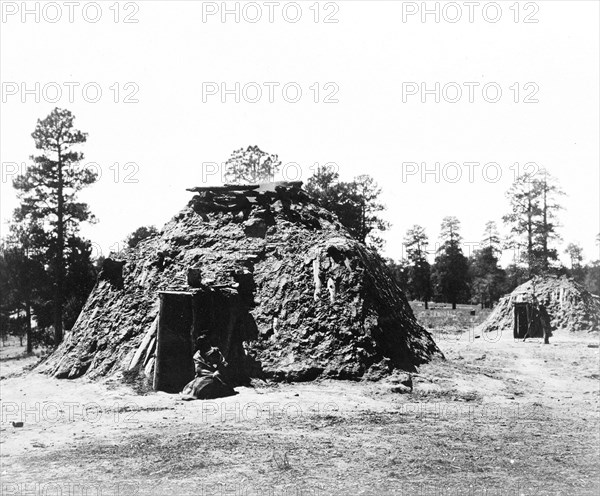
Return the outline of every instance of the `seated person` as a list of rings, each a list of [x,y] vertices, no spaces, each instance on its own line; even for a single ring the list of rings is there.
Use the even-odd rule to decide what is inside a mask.
[[[195,365],[196,377],[183,388],[182,395],[183,399],[213,399],[237,394],[227,382],[223,374],[228,365],[219,349],[215,347],[211,347],[203,354],[199,349],[193,357]]]

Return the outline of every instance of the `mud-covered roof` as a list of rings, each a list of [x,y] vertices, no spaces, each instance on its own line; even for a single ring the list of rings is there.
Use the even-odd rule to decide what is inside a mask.
[[[308,380],[320,377],[344,378],[379,377],[396,369],[411,370],[441,353],[426,330],[418,324],[404,295],[391,276],[381,257],[351,236],[332,213],[323,208],[301,188],[301,183],[280,182],[257,185],[202,186],[189,189],[194,194],[187,206],[157,233],[123,254],[122,286],[103,280],[98,281],[68,338],[40,368],[58,377],[96,377],[129,370],[136,356],[142,365],[130,372],[151,377],[159,291],[191,291],[189,271],[194,268],[196,283],[208,287],[238,287],[237,291],[247,296],[251,322],[241,325],[240,333],[247,332],[244,348],[256,376],[280,380]]]

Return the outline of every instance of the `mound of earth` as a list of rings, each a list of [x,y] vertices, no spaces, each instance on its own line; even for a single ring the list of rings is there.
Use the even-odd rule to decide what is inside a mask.
[[[320,377],[352,379],[381,377],[397,369],[409,371],[441,354],[428,332],[418,324],[406,299],[377,254],[351,237],[333,214],[319,206],[297,183],[271,183],[266,185],[194,188],[195,196],[160,232],[106,264],[74,327],[54,353],[40,366],[40,370],[60,378],[95,377],[126,371],[138,377],[152,378],[154,371],[159,308],[159,291],[195,291],[210,296],[212,322],[218,322],[211,331],[228,361],[243,372],[238,379],[256,377],[277,380],[310,380]],[[220,304],[235,301],[238,309],[228,314]],[[239,339],[239,347],[231,340]]]
[[[550,317],[553,330],[580,331],[600,331],[600,301],[578,283],[567,277],[546,276],[544,277],[536,277],[519,286],[510,294],[503,297],[488,317],[481,325],[482,332],[512,332],[513,326],[513,303],[520,301],[529,301],[533,293],[539,302],[544,304]]]

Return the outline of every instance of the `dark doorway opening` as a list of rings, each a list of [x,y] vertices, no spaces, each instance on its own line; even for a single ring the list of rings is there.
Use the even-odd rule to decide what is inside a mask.
[[[524,339],[529,331],[528,337],[535,338],[544,337],[542,326],[536,325],[535,326],[533,306],[528,302],[516,302],[514,305],[514,330],[513,334],[515,339]]]
[[[254,364],[245,353],[243,342],[256,337],[258,332],[247,302],[236,290],[229,288],[211,288],[207,287],[187,292],[163,291],[159,293],[160,302],[157,340],[156,361],[154,377],[154,389],[171,393],[180,392],[195,376],[193,357],[196,347],[197,338],[202,334],[205,345],[219,348],[228,364],[226,375],[229,383],[233,385],[239,385],[247,382]]]

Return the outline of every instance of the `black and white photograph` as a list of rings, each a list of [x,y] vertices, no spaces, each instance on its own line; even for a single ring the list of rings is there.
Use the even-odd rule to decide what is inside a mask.
[[[295,0],[56,0],[0,0],[0,496],[583,496],[600,494],[600,0]]]

